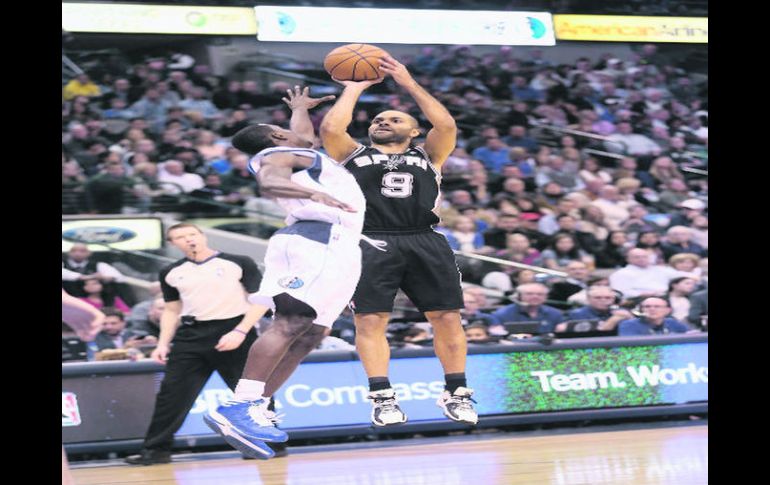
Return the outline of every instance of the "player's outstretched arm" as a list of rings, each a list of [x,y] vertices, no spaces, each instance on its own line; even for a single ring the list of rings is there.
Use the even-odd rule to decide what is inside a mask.
[[[287,97],[281,98],[290,108],[293,111],[290,119],[290,129],[295,133],[304,139],[312,143],[315,137],[315,133],[308,111],[323,102],[335,99],[336,96],[330,95],[319,98],[311,98],[309,95],[309,87],[300,88],[300,86],[295,86],[293,90],[288,88],[287,93]]]
[[[337,101],[323,119],[319,129],[323,147],[332,159],[342,161],[360,145],[347,133],[347,127],[351,123],[355,105],[363,91],[372,85],[381,82],[383,78],[373,80],[361,81],[346,81],[334,80],[344,85],[344,89]]]
[[[439,168],[455,148],[457,132],[455,120],[446,108],[434,97],[415,81],[404,65],[389,55],[381,58],[380,65],[380,70],[393,77],[393,79],[411,95],[433,127],[427,134],[425,145],[426,152],[430,155],[432,163]]]
[[[292,169],[295,165],[295,154],[278,152],[267,155],[262,158],[261,166],[257,176],[262,194],[268,197],[274,197],[308,199],[350,212],[357,212],[353,207],[338,200],[325,193],[310,189],[291,181]]]

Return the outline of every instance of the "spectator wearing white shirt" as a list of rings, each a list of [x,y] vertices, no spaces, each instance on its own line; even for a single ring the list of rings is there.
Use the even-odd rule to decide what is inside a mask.
[[[627,252],[627,260],[628,264],[610,275],[609,280],[611,288],[620,291],[627,298],[633,298],[664,295],[668,289],[668,284],[672,274],[668,268],[661,266],[651,266],[650,261],[650,255],[645,249],[633,248]]]
[[[90,259],[91,253],[86,244],[78,243],[74,243],[70,249],[62,264],[62,282],[82,281],[90,279],[98,279],[104,283],[115,282],[123,282],[126,278],[120,271],[107,263],[94,261]]]
[[[661,153],[661,148],[658,144],[648,137],[641,134],[633,133],[632,126],[630,122],[621,122],[617,124],[617,133],[608,136],[608,141],[605,142],[605,148],[609,151],[615,153],[621,153],[633,156],[654,155]]]
[[[630,202],[621,200],[620,191],[615,185],[605,185],[600,190],[599,197],[590,204],[599,208],[604,215],[604,222],[607,228],[613,231],[621,229],[622,225],[630,216],[628,208]]]
[[[204,187],[205,183],[200,175],[185,172],[183,163],[177,160],[168,160],[162,164],[159,171],[158,181],[162,183],[173,184],[175,185],[163,187],[170,193],[178,194],[181,189],[184,193],[188,193],[194,190]]]

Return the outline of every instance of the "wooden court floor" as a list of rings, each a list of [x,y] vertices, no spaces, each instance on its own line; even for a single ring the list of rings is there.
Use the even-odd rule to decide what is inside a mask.
[[[147,467],[120,465],[84,468],[73,463],[73,475],[77,485],[111,484],[188,485],[509,485],[517,484],[580,485],[612,484],[633,485],[694,485],[707,484],[708,457],[707,450],[708,432],[706,424],[693,426],[597,432],[585,432],[540,436],[518,436],[514,433],[496,434],[491,438],[458,441],[449,437],[430,441],[426,444],[409,444],[381,447],[367,447],[328,451],[318,448],[310,452],[298,451],[287,456],[266,461],[242,460],[232,453],[221,453],[205,459],[187,455],[181,462]]]

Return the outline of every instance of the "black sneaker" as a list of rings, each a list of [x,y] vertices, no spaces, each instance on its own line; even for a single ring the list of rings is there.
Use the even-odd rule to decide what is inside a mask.
[[[141,465],[146,466],[154,464],[163,464],[172,462],[170,451],[162,450],[143,449],[140,454],[127,457],[124,461],[129,464],[134,465]]]

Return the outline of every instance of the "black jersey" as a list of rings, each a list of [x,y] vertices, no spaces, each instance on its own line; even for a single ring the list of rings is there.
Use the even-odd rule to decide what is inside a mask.
[[[440,172],[433,166],[427,153],[420,147],[410,147],[406,152],[399,154],[385,154],[374,148],[361,145],[343,161],[343,165],[354,175],[366,199],[366,210],[364,224],[364,231],[394,231],[427,228],[439,222],[437,213],[439,200]]]

